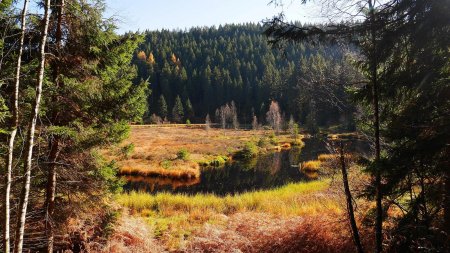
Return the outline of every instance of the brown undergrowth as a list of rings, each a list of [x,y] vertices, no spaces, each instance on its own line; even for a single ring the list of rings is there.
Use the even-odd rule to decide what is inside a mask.
[[[178,252],[272,252],[276,253],[289,252],[305,252],[309,253],[330,252],[354,252],[354,248],[352,240],[345,223],[340,221],[336,218],[326,216],[314,216],[283,218],[278,218],[262,213],[251,213],[239,213],[230,217],[227,222],[226,226],[206,225],[192,239],[184,249]]]
[[[164,252],[164,250],[157,242],[153,237],[153,228],[142,219],[138,217],[133,217],[128,215],[124,213],[113,229],[113,233],[105,246],[100,252],[105,253],[123,253],[127,252],[140,253],[157,253]]]

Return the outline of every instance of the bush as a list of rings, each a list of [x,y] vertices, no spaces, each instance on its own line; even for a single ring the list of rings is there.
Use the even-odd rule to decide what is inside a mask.
[[[149,119],[149,123],[152,124],[162,124],[163,122],[162,118],[156,115],[157,114],[152,114]]]
[[[187,160],[189,158],[190,154],[187,149],[184,148],[180,150],[177,153],[177,157],[178,159]]]
[[[273,145],[278,145],[278,143],[279,141],[274,132],[273,131],[269,137],[270,139],[270,143]]]
[[[263,148],[268,147],[270,145],[270,141],[267,137],[263,137],[261,138],[260,138],[257,144],[258,147]]]
[[[190,126],[191,124],[191,122],[188,118],[186,121],[186,125]]]
[[[172,165],[172,162],[168,160],[165,160],[161,162],[161,166],[165,169],[169,169]]]
[[[133,151],[134,151],[135,145],[132,143],[129,144],[125,146],[120,148],[120,153],[123,157],[128,158]]]
[[[258,147],[253,143],[251,142],[247,142],[244,146],[243,150],[237,152],[235,156],[238,158],[245,159],[249,159],[257,155],[258,151]]]

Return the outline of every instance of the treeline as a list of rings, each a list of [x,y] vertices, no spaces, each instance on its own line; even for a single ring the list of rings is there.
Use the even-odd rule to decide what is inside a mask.
[[[142,40],[142,36],[131,34],[120,36],[116,34],[114,22],[103,18],[104,1],[50,0],[43,1],[34,9],[26,8],[34,2],[26,0],[12,6],[12,1],[1,1],[0,8],[0,173],[2,179],[0,196],[2,252],[26,252],[99,251],[88,246],[87,242],[94,238],[100,243],[106,232],[105,227],[114,217],[108,207],[108,195],[121,189],[121,181],[116,177],[117,166],[103,159],[98,150],[103,147],[119,142],[127,137],[130,121],[140,121],[146,110],[147,82],[133,82],[137,74],[136,69],[131,63],[134,51]]]
[[[155,114],[170,121],[181,122],[186,120],[203,122],[207,114],[214,116],[216,110],[227,103],[235,102],[240,122],[250,125],[254,115],[263,123],[272,99],[279,102],[287,119],[292,115],[298,122],[325,126],[334,124],[351,123],[353,108],[348,107],[348,99],[345,92],[345,87],[352,77],[351,67],[344,64],[345,52],[342,48],[335,46],[315,46],[305,43],[287,46],[283,51],[272,49],[263,35],[264,28],[260,25],[251,23],[240,25],[229,25],[214,27],[193,28],[186,31],[159,31],[145,32],[145,40],[135,54],[134,62],[138,67],[138,80],[149,80],[152,92],[148,99],[149,103],[148,120],[150,115]],[[326,84],[328,91],[332,92],[334,97],[316,88]],[[182,108],[184,111],[183,116],[179,117]]]

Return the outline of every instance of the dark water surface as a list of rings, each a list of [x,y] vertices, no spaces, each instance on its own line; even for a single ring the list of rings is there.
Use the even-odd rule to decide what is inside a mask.
[[[328,153],[325,141],[317,139],[305,139],[305,145],[302,149],[294,148],[278,152],[261,155],[249,161],[234,161],[217,168],[212,167],[202,168],[202,170],[200,178],[189,180],[177,180],[165,178],[145,177],[138,177],[132,176],[126,177],[127,182],[124,188],[128,191],[145,191],[150,193],[165,192],[193,194],[198,193],[213,193],[217,195],[224,195],[278,187],[293,182],[308,181],[316,179],[318,175],[305,174],[299,169],[298,164],[305,161],[317,159],[318,155]],[[356,148],[359,144],[355,143]]]

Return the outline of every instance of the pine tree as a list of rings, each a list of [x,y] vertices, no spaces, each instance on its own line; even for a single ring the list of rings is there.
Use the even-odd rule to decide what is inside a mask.
[[[158,100],[158,113],[163,119],[167,117],[168,115],[168,109],[166,101],[163,95],[161,94]]]
[[[188,98],[185,104],[185,109],[187,118],[192,119],[194,118],[195,112],[194,114],[194,109],[189,98]]]
[[[177,96],[175,100],[175,103],[172,110],[172,119],[177,123],[181,123],[183,120],[184,114],[184,110],[183,105],[179,96]]]

